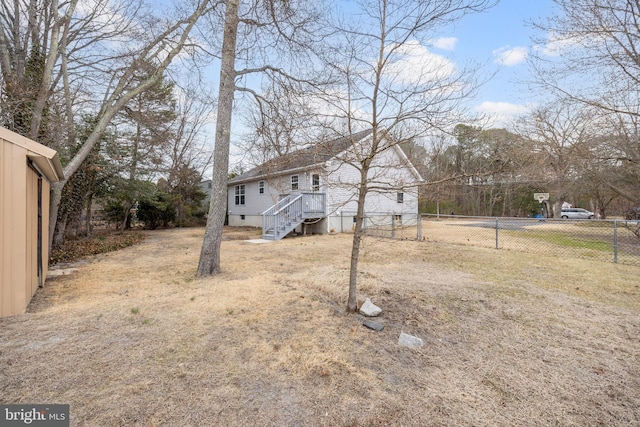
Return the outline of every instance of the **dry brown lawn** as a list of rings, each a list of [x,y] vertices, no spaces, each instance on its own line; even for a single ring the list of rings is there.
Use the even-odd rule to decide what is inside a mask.
[[[243,240],[258,237],[254,230],[229,230],[223,243],[223,274],[204,280],[194,280],[203,229],[177,229],[151,232],[143,243],[115,252],[90,257],[75,265],[76,272],[51,278],[35,296],[26,315],[0,319],[0,403],[70,403],[72,426],[234,426],[257,425],[300,426],[548,426],[628,426],[640,424],[640,292],[637,267],[592,261],[548,258],[520,252],[414,241],[366,239],[361,259],[359,299],[369,298],[384,310],[379,320],[386,328],[378,333],[362,327],[362,316],[345,313],[351,235],[344,234],[292,238],[260,245]],[[424,348],[410,350],[396,344],[401,331],[423,338]]]

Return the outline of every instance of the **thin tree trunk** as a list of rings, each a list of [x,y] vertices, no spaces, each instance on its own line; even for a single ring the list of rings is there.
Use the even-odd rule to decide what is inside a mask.
[[[136,176],[137,166],[139,155],[139,146],[142,132],[140,123],[136,121],[136,134],[133,141],[131,164],[129,170],[129,190],[133,189]],[[135,206],[136,200],[128,198],[124,202],[130,208],[126,209],[122,224],[121,225],[121,230],[126,230],[131,227],[130,214],[131,210]],[[138,105],[138,111],[141,111],[140,105]]]
[[[347,306],[347,312],[355,312],[357,309],[357,282],[358,264],[360,248],[364,232],[363,228],[364,218],[364,194],[361,188],[361,193],[359,196],[354,234],[352,245],[349,280],[349,292]]]
[[[67,228],[69,217],[68,211],[65,211],[63,215],[60,219],[56,225],[56,230],[57,230],[56,234],[54,238],[54,245],[57,247],[61,247],[64,241],[67,232]]]
[[[358,195],[356,220],[352,245],[349,280],[349,292],[347,304],[347,312],[355,312],[357,309],[357,284],[358,264],[360,248],[364,233],[364,229],[365,201],[368,190],[367,185],[367,179],[369,167],[369,162],[365,161],[361,171],[360,182],[358,188]]]
[[[58,216],[59,209],[61,201],[62,190],[66,182],[65,180],[61,182],[55,182],[51,184],[50,193],[50,212],[49,216],[50,220],[49,225],[49,252],[54,244],[54,238]]]
[[[220,260],[220,250],[226,210],[231,120],[235,88],[235,63],[237,30],[239,21],[238,14],[238,0],[228,0],[226,4],[224,36],[222,50],[219,97],[218,103],[212,184],[212,190],[205,234],[201,251],[197,273],[198,278],[214,275],[221,271]]]
[[[85,218],[86,218],[85,229],[86,237],[90,237],[92,233],[93,228],[92,225],[92,216],[93,208],[92,210],[93,197],[93,193],[91,193],[88,197],[88,202],[87,202]]]
[[[121,224],[117,229],[119,229],[123,231],[129,228],[131,223],[130,218],[130,214],[135,205],[135,201],[133,201],[129,200],[125,208],[125,211],[123,220]]]

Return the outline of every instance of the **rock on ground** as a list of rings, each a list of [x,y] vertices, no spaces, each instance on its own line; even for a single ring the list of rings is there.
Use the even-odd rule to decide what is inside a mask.
[[[371,302],[369,298],[367,298],[360,308],[359,312],[364,315],[370,317],[374,317],[379,315],[382,311],[383,310],[379,307],[378,307]]]
[[[423,346],[423,340],[417,337],[408,334],[402,333],[401,333],[399,337],[398,344],[401,346],[412,348],[419,348]]]

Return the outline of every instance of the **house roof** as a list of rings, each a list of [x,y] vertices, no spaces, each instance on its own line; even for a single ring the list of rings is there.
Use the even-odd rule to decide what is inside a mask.
[[[250,181],[271,175],[277,175],[305,169],[311,166],[324,163],[343,152],[353,144],[360,141],[372,133],[372,129],[368,129],[354,134],[314,145],[307,148],[295,151],[270,160],[228,181],[229,185]]]
[[[54,150],[25,137],[0,126],[0,139],[1,139],[23,148],[27,151],[27,156],[38,168],[47,179],[51,182],[60,181],[64,179],[64,174],[57,152]]]

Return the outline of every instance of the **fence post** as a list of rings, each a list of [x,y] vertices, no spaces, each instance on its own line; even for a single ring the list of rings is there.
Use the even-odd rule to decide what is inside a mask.
[[[495,236],[496,249],[499,249],[499,220],[496,216]]]
[[[613,243],[614,255],[614,263],[617,263],[618,253],[618,244],[617,225],[617,220],[614,220],[614,239]]]
[[[422,218],[420,213],[418,213],[417,216],[417,240],[420,241],[422,240]]]
[[[392,213],[391,218],[391,238],[395,238],[395,217]]]

